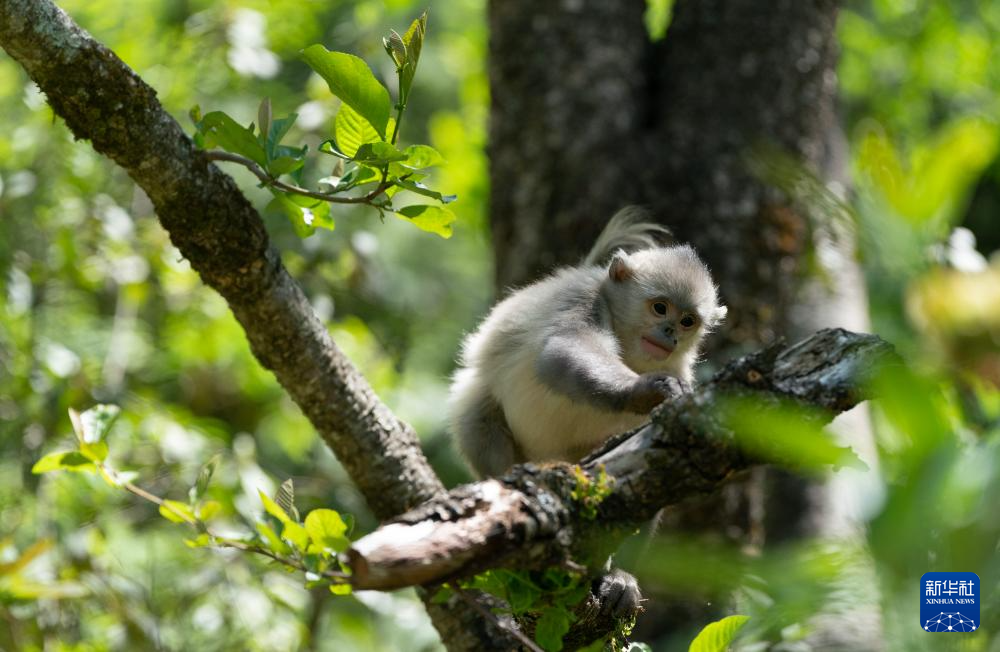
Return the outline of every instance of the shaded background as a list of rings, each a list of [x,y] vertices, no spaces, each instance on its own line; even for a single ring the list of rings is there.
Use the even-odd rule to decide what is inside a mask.
[[[140,484],[163,496],[182,499],[205,460],[221,455],[212,490],[234,532],[260,512],[255,492],[294,477],[300,509],[328,506],[357,515],[359,533],[376,525],[345,474],[271,376],[259,368],[222,299],[205,289],[167,240],[145,200],[124,173],[72,138],[16,64],[0,55],[0,412],[0,649],[432,650],[439,643],[419,603],[407,592],[341,598],[304,589],[300,578],[247,557],[186,548],[181,532],[146,506],[86,475],[31,475],[32,463],[71,439],[66,408],[114,401],[124,412],[109,441],[116,466],[138,471]],[[759,175],[820,215],[811,228],[837,223],[856,243],[874,331],[893,342],[913,365],[912,374],[893,380],[886,403],[874,414],[881,472],[871,471],[866,537],[837,549],[812,541],[765,555],[744,536],[667,537],[652,555],[626,555],[650,592],[672,585],[705,604],[737,591],[753,638],[794,649],[814,612],[851,589],[881,609],[890,650],[931,645],[916,627],[916,579],[927,570],[974,570],[984,580],[984,630],[965,639],[966,649],[988,651],[999,620],[997,550],[1000,515],[990,497],[999,495],[1000,269],[986,260],[1000,245],[1000,6],[995,2],[876,0],[847,3],[837,19],[839,101],[822,132],[842,142],[842,178],[815,181],[774,153],[761,153]],[[251,122],[261,97],[270,96],[276,114],[299,113],[295,136],[314,147],[330,136],[336,101],[296,55],[311,42],[362,55],[384,80],[393,76],[379,39],[390,28],[402,29],[426,6],[430,11],[429,34],[401,139],[433,144],[450,163],[433,178],[435,187],[458,194],[456,235],[448,242],[364,209],[336,211],[337,229],[300,241],[282,216],[268,216],[268,226],[288,265],[341,346],[391,407],[419,431],[434,466],[450,486],[468,478],[445,436],[443,405],[457,344],[495,297],[494,283],[522,282],[559,261],[572,260],[582,243],[520,245],[504,256],[505,237],[490,238],[486,148],[489,113],[487,9],[483,2],[216,2],[87,0],[59,4],[142,75],[183,125],[193,104]],[[569,208],[523,199],[526,185],[495,177],[498,166],[529,170],[533,124],[494,134],[493,220],[527,219],[572,227],[573,204],[589,181],[606,183],[605,208],[648,196],[613,195],[649,168],[623,142],[621,159],[592,160],[594,175],[567,178],[548,160],[561,185],[537,183]],[[655,0],[643,16],[656,42],[695,59],[706,52],[671,23],[671,4]],[[679,631],[641,630],[654,649],[683,649],[704,622],[692,620]],[[854,555],[878,570],[847,589],[832,580]],[[823,285],[822,249],[807,249],[799,271]],[[260,208],[269,199],[248,173],[229,169]],[[693,148],[713,142],[714,134],[683,123]],[[748,262],[738,248],[714,253],[716,266]],[[724,335],[735,344],[769,339],[757,331]],[[29,563],[16,562],[38,542],[51,546]],[[683,196],[683,187],[667,187],[661,201]],[[698,227],[679,223],[679,232],[693,238]],[[593,137],[613,145],[616,134],[601,132]],[[491,66],[515,66],[517,60],[494,59]],[[573,61],[551,62],[557,74]],[[495,248],[506,266],[493,269]],[[498,198],[515,202],[506,214]]]

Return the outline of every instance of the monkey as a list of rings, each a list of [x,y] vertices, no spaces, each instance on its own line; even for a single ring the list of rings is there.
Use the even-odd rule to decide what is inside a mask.
[[[657,239],[670,235],[665,227],[646,221],[645,211],[630,206],[615,214],[580,265],[562,268],[545,278],[518,290],[496,305],[476,330],[465,339],[448,399],[451,425],[459,450],[479,477],[498,476],[515,464],[530,461],[577,461],[611,436],[643,424],[653,406],[689,391],[702,338],[721,323],[727,313],[706,265],[689,245],[659,246]]]
[[[493,308],[476,330],[465,338],[449,395],[450,424],[460,451],[478,477],[499,476],[518,462],[577,461],[610,437],[641,425],[655,405],[690,391],[701,342],[727,315],[707,266],[689,245],[660,245],[670,230],[650,222],[644,210],[627,206],[613,217],[579,265],[561,268],[545,278],[515,291]],[[594,587],[607,611],[619,616],[636,610],[642,597],[632,575],[609,567]]]

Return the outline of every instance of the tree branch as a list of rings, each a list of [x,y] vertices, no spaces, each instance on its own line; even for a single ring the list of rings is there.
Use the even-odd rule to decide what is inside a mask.
[[[593,518],[571,494],[580,483],[571,464],[524,465],[513,468],[505,477],[462,486],[403,515],[354,543],[346,555],[356,589],[388,589],[450,581],[495,567],[544,568],[585,553],[594,541],[617,541],[663,507],[716,488],[733,473],[758,462],[735,446],[736,435],[719,415],[724,401],[744,397],[765,408],[785,399],[825,409],[826,421],[869,397],[868,382],[877,367],[894,357],[891,346],[877,337],[830,328],[788,347],[781,344],[732,362],[696,392],[654,411],[650,424],[613,439],[581,462],[582,471],[591,482],[597,482],[602,467],[614,482]]]
[[[386,175],[383,173],[381,182],[367,194],[356,197],[344,197],[334,194],[314,191],[281,181],[268,173],[252,160],[243,156],[220,150],[208,150],[203,153],[209,160],[233,162],[243,166],[258,178],[265,186],[331,203],[346,204],[369,204],[392,185],[385,180]]]

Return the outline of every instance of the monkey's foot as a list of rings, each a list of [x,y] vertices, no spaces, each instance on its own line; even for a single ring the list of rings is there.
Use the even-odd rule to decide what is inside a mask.
[[[610,615],[616,618],[625,618],[634,616],[639,612],[642,599],[641,593],[636,579],[630,574],[619,569],[615,569],[593,581],[593,592],[600,602],[600,613],[606,615]]]

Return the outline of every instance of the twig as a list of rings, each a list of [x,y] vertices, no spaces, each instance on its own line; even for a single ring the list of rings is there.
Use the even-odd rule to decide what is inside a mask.
[[[210,537],[215,545],[219,547],[228,547],[247,552],[258,554],[303,572],[314,572],[296,560],[283,557],[269,550],[254,545],[217,536],[208,530],[203,523],[174,508],[170,503],[128,481],[122,481],[116,471],[100,463],[101,468],[110,476],[117,479],[121,486],[131,493],[160,507],[169,511],[188,524],[199,529]],[[339,583],[347,583],[350,577],[347,573],[326,569],[321,574],[328,579],[335,580]]]
[[[208,150],[203,153],[209,160],[234,162],[243,166],[260,179],[263,184],[283,191],[301,195],[332,203],[351,204],[366,204],[370,203],[392,185],[387,182],[387,175],[383,172],[382,179],[377,187],[365,195],[358,197],[341,197],[333,194],[314,191],[291,184],[285,183],[270,175],[251,159],[235,154],[219,150]]]
[[[482,605],[472,596],[466,591],[456,584],[446,585],[450,588],[476,611],[485,618],[499,628],[509,631],[513,636],[519,640],[532,652],[546,652],[516,627],[513,627],[502,621],[493,613]]]

